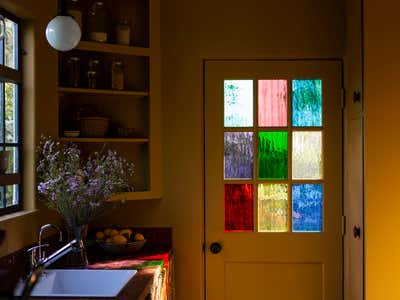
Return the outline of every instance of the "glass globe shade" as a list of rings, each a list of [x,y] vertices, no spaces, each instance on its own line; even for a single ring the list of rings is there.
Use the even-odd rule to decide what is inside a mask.
[[[77,22],[70,16],[58,15],[49,22],[46,29],[46,36],[47,40],[52,47],[57,50],[62,51],[68,51],[76,47],[79,42],[81,38],[81,30]]]

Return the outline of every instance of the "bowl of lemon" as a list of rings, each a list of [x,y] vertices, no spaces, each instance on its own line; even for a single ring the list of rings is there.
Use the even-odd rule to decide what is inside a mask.
[[[96,232],[96,240],[100,246],[106,251],[116,254],[126,254],[133,253],[139,251],[143,247],[146,242],[146,240],[142,234],[134,231],[130,228],[124,228],[119,230],[115,228],[106,228],[105,230]]]

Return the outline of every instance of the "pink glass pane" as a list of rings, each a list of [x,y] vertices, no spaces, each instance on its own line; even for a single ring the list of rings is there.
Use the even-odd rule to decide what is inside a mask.
[[[254,190],[252,184],[226,184],[224,187],[225,215],[225,231],[253,231],[253,198]]]
[[[287,80],[258,80],[258,100],[259,104],[258,109],[258,125],[261,127],[283,127],[287,126]]]

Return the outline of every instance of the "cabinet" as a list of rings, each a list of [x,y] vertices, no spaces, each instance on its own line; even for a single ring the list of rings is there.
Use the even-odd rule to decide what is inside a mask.
[[[135,176],[131,179],[136,191],[117,195],[113,199],[139,200],[144,199],[157,199],[161,197],[161,116],[160,49],[160,17],[159,0],[112,0],[104,1],[108,11],[110,27],[107,43],[88,41],[85,29],[85,16],[93,0],[81,0],[80,4],[83,12],[83,30],[82,40],[73,51],[59,53],[58,122],[59,140],[79,143],[84,151],[100,150],[103,146],[117,150],[119,154],[135,163]],[[65,137],[65,130],[80,130],[82,114],[91,114],[96,117],[108,118],[109,122],[107,133],[101,136],[82,135],[82,129],[79,137]],[[131,45],[119,45],[115,43],[115,35],[113,29],[120,18],[128,20],[131,30]],[[121,61],[124,67],[124,90],[111,90],[111,63],[116,60]],[[89,88],[86,76],[88,68],[89,60],[98,60],[97,84],[95,88]],[[77,86],[72,86],[69,80],[70,72],[68,62],[71,57],[77,57],[79,61],[79,78]]]

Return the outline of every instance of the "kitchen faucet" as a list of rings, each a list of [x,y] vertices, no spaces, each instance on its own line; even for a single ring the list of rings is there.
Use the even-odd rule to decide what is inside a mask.
[[[21,300],[28,299],[31,292],[34,287],[42,274],[43,270],[62,257],[71,252],[77,252],[84,253],[85,263],[87,264],[86,250],[83,241],[81,237],[76,238],[72,240],[61,248],[46,257],[42,251],[42,247],[46,247],[49,245],[47,244],[42,245],[41,237],[43,232],[48,228],[54,228],[59,231],[60,241],[62,237],[61,232],[58,227],[52,224],[47,224],[41,227],[39,235],[39,242],[38,246],[33,247],[30,249],[32,252],[32,269],[30,273],[24,283],[24,287],[21,296]],[[38,257],[36,260],[36,250],[38,250]]]

